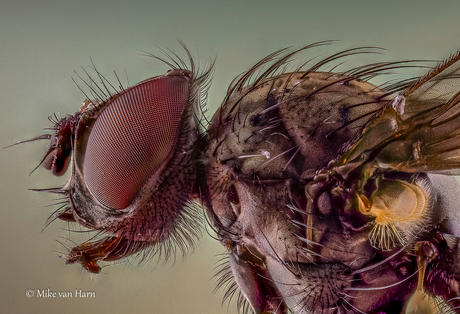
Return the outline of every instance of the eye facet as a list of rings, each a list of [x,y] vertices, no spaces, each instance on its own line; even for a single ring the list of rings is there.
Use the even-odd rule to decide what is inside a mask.
[[[187,76],[169,75],[148,80],[122,93],[108,103],[96,120],[89,135],[87,143],[83,171],[84,177],[89,190],[100,203],[107,207],[115,209],[123,209],[128,206],[147,179],[164,163],[175,144],[182,116],[188,100],[189,90],[189,80]]]

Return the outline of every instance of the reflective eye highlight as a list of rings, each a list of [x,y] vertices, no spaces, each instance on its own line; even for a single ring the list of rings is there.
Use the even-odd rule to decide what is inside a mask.
[[[86,183],[90,191],[99,202],[108,207],[115,209],[122,209],[128,206],[146,181],[161,165],[167,158],[174,146],[178,135],[181,118],[188,100],[189,80],[183,76],[165,76],[144,82],[126,91],[113,100],[101,113],[94,124],[88,139],[83,170]]]

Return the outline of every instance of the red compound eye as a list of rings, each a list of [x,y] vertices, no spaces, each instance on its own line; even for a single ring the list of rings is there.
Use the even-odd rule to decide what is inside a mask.
[[[115,209],[122,209],[127,207],[145,182],[164,162],[175,145],[179,130],[180,121],[188,100],[189,80],[183,76],[165,76],[144,82],[128,90],[109,103],[96,120],[88,139],[83,170],[86,183],[90,191],[99,202],[108,207]]]

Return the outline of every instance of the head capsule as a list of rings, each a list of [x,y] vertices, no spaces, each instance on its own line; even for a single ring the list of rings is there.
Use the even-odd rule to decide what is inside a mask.
[[[91,85],[96,85],[91,93],[98,96],[98,100],[86,102],[73,116],[67,116],[55,123],[52,134],[43,135],[30,140],[49,139],[50,145],[41,164],[56,175],[62,175],[72,162],[71,178],[63,188],[52,190],[65,196],[68,206],[56,214],[57,218],[78,223],[108,236],[72,248],[65,258],[67,263],[77,262],[90,272],[96,273],[100,271],[97,261],[118,259],[155,245],[161,250],[163,243],[170,251],[176,242],[180,242],[180,249],[184,254],[191,247],[199,232],[195,231],[201,224],[200,214],[189,212],[197,209],[189,204],[199,189],[197,185],[197,174],[200,170],[202,119],[205,95],[213,67],[213,63],[204,71],[198,73],[191,58],[191,70],[186,69],[183,61],[164,62],[174,68],[163,75],[156,76],[114,93],[109,91],[100,73],[96,71],[107,94],[90,77]],[[191,233],[183,229],[194,228]]]

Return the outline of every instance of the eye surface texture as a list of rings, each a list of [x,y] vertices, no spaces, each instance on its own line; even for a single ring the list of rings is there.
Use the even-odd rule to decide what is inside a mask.
[[[175,143],[181,118],[187,102],[188,92],[188,79],[180,76],[165,76],[144,82],[128,90],[117,97],[104,109],[94,124],[88,139],[83,171],[87,186],[96,199],[105,206],[115,209],[122,209],[128,206],[145,181],[156,171],[167,158]]]

